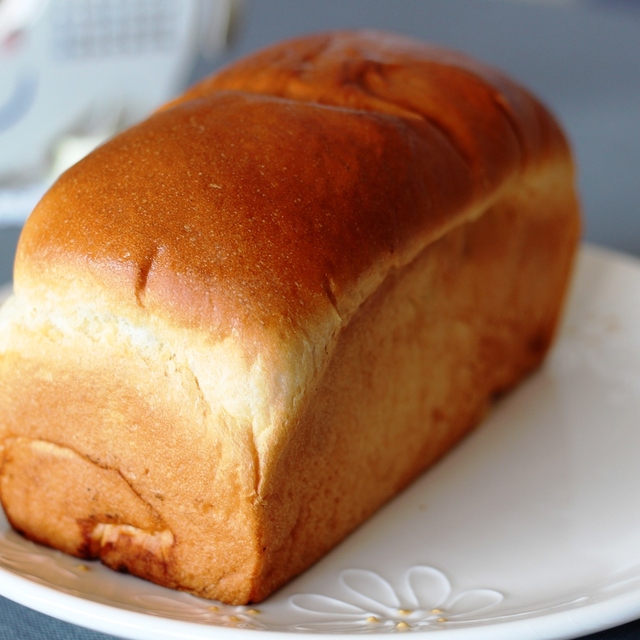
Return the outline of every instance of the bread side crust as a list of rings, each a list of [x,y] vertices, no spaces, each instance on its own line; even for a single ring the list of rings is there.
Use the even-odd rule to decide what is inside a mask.
[[[0,431],[1,444],[0,495],[10,520],[29,537],[79,556],[99,557],[111,565],[166,585],[230,601],[246,601],[257,563],[255,509],[258,463],[250,423],[235,418],[222,407],[210,406],[182,352],[142,328],[122,330],[128,323],[111,323],[109,313],[67,315],[58,308],[33,309],[15,298],[2,310],[4,347],[0,363],[0,392],[4,400]],[[154,513],[160,524],[150,527],[121,498],[135,495],[138,508]],[[100,492],[100,500],[73,501],[71,497],[94,493],[104,473],[117,479]],[[24,496],[29,498],[29,512],[38,518],[22,517]],[[149,535],[167,533],[154,539],[162,544],[150,544]],[[50,452],[43,457],[43,446]],[[151,563],[149,553],[157,555]]]

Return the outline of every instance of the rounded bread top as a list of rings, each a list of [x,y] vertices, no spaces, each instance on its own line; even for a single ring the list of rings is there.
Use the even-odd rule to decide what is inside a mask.
[[[339,324],[349,317],[392,268],[404,265],[447,230],[480,214],[520,174],[553,164],[571,168],[566,141],[552,117],[534,98],[502,75],[463,56],[381,32],[338,32],[311,36],[278,44],[238,62],[199,84],[137,126],[121,133],[63,174],[34,211],[23,230],[16,261],[15,284],[17,292],[43,285],[54,289],[85,284],[118,303],[215,336],[268,331],[313,333],[314,322],[330,316]]]

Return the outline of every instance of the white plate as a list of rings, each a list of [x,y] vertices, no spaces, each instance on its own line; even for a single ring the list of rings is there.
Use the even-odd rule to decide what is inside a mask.
[[[49,615],[108,633],[136,639],[192,638],[254,639],[256,629],[275,635],[315,632],[322,634],[376,633],[402,630],[423,633],[437,630],[439,640],[575,638],[640,616],[640,263],[630,258],[587,247],[582,253],[570,305],[560,338],[545,367],[500,403],[485,424],[452,453],[312,569],[256,608],[224,606],[175,592],[33,545],[12,532],[0,513],[0,594]]]

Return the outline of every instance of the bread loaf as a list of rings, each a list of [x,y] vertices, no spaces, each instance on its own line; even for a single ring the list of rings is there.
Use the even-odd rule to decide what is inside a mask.
[[[385,32],[336,32],[284,42],[235,63],[100,148],[65,173],[38,204],[22,232],[15,265],[14,294],[0,312],[0,497],[10,523],[31,539],[177,589],[235,604],[260,601],[321,557],[477,425],[493,401],[539,365],[552,342],[570,274],[580,229],[571,153],[559,126],[537,99],[499,73],[460,55]]]

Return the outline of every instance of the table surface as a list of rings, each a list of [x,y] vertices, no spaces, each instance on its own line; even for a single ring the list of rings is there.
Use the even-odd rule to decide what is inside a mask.
[[[640,6],[629,0],[540,1],[506,0],[385,0],[272,0],[248,4],[234,45],[213,64],[199,61],[190,80],[194,80],[221,64],[271,42],[302,33],[331,28],[372,27],[390,29],[463,50],[509,72],[543,98],[562,121],[572,141],[578,161],[580,186],[585,216],[585,237],[588,241],[640,256],[640,217],[636,211],[640,157]],[[0,597],[0,638],[26,640],[66,638],[87,640],[110,637],[44,616]],[[0,227],[0,283],[9,282],[19,227]],[[588,636],[592,640],[620,640],[640,637],[640,620]]]

